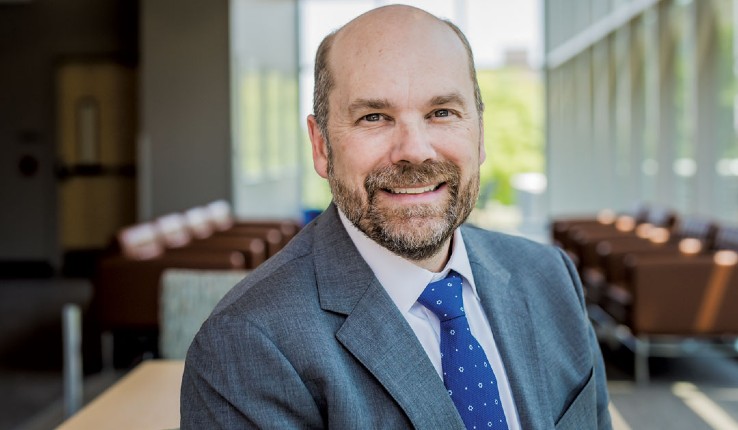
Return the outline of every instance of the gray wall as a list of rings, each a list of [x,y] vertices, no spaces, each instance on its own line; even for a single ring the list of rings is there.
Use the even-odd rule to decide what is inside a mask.
[[[138,65],[139,84],[138,177],[137,202],[139,219],[144,220],[218,199],[233,200],[230,81],[229,1],[159,0],[35,0],[27,3],[0,5],[0,96],[0,263],[18,261],[48,261],[58,268],[61,260],[57,236],[56,180],[54,175],[55,151],[55,123],[54,64],[67,58],[109,56]],[[30,155],[39,162],[38,172],[31,176],[22,176],[17,165],[23,155]],[[282,1],[291,6],[284,24],[293,32],[295,7],[292,1]],[[269,184],[262,184],[261,190],[252,190],[263,195]],[[293,184],[300,179],[292,173],[289,183]]]
[[[68,57],[112,56],[135,62],[137,39],[137,2],[128,0],[36,0],[28,3],[0,5],[0,117],[0,261],[46,261],[58,264],[56,217],[56,186],[54,174],[55,132],[54,64]],[[23,176],[17,165],[21,158],[27,155],[38,161],[38,170],[33,176]]]
[[[229,80],[229,24],[227,0],[196,1],[192,0],[144,0],[141,4],[141,38],[140,97],[141,105],[139,151],[139,218],[147,219],[174,211],[179,211],[217,199],[231,199],[231,162]]]

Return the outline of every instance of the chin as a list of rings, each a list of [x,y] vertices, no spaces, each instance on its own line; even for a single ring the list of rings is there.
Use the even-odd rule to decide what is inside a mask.
[[[429,258],[436,254],[443,246],[447,239],[452,235],[454,230],[445,219],[407,218],[401,221],[394,222],[384,226],[380,232],[370,235],[381,244],[395,253],[411,260],[421,260]]]

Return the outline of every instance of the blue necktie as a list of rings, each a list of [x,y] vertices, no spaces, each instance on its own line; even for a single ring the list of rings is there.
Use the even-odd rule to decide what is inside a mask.
[[[495,375],[483,349],[471,333],[468,321],[463,308],[462,287],[462,280],[459,274],[451,271],[446,278],[429,284],[417,300],[436,315],[440,321],[440,342],[443,379],[450,396],[461,416],[468,430],[479,429],[507,430],[508,428],[498,389]]]

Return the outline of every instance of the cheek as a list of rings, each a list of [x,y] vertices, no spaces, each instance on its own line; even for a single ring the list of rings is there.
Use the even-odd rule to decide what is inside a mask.
[[[361,142],[354,144],[344,144],[334,148],[333,159],[333,168],[336,175],[346,181],[363,185],[365,178],[374,170],[381,166],[385,157],[381,152],[376,150],[379,147],[369,142]]]
[[[472,144],[468,141],[458,141],[458,140],[448,145],[444,145],[444,149],[438,150],[440,158],[444,159],[451,162],[459,167],[463,170],[478,170],[483,160],[480,157],[480,152],[477,144]]]
[[[463,164],[481,164],[482,151],[484,151],[479,128],[471,124],[466,123],[460,123],[438,131],[432,138],[436,145],[436,149],[440,156],[452,162]]]
[[[362,163],[361,159],[345,153],[337,154],[334,153],[333,162],[333,175],[347,186],[353,189],[358,188],[364,189],[363,188],[364,181],[369,172]]]

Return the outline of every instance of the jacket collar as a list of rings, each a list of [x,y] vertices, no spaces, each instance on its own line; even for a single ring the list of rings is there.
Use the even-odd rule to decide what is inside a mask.
[[[356,249],[339,220],[335,206],[331,205],[315,222],[315,239],[313,249],[320,304],[323,310],[346,315],[346,319],[336,334],[338,341],[345,347],[371,372],[403,409],[416,428],[433,428],[464,429],[463,424],[441,380],[409,325]]]

